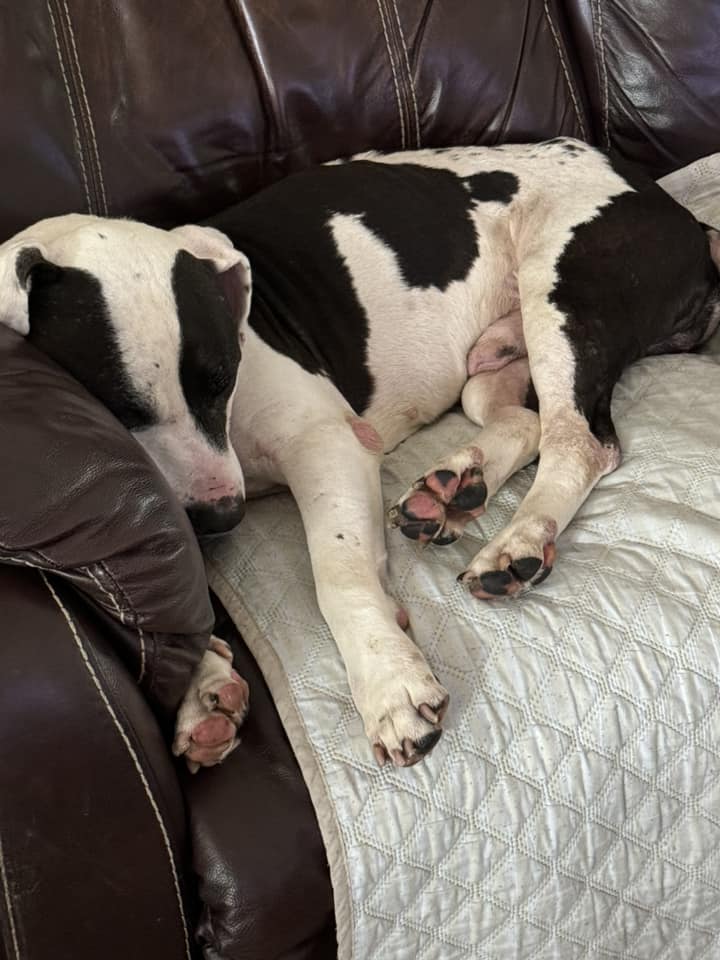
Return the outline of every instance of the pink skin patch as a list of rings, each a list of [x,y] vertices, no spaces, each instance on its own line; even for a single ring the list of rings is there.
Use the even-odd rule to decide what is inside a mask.
[[[409,616],[406,610],[402,607],[398,607],[396,613],[396,621],[398,625],[402,630],[407,630],[409,626]]]
[[[384,445],[382,439],[377,431],[371,424],[359,417],[352,416],[347,419],[353,432],[363,447],[373,453],[378,454],[382,454]]]
[[[522,317],[518,310],[496,321],[484,332],[470,351],[467,358],[467,372],[470,377],[482,372],[494,371],[502,368],[514,360],[527,355],[522,330]]]

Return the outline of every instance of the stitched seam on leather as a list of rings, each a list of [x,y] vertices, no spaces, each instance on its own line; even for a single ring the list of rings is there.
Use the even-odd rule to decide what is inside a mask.
[[[51,0],[46,0],[46,4],[49,14],[57,53],[72,119],[77,154],[80,165],[80,169],[86,200],[88,213],[91,213],[93,208],[81,139],[79,126],[69,82],[66,71],[55,18],[52,9]]]
[[[32,559],[24,559],[22,551],[18,552],[4,543],[0,542],[0,549],[6,555],[1,558],[3,562],[17,562],[33,568],[37,568],[41,566],[36,559],[38,556],[51,570],[60,570],[60,565],[39,551],[29,551],[26,555]]]
[[[242,0],[230,0],[230,7],[237,27],[241,42],[251,65],[259,102],[262,110],[265,124],[265,147],[252,155],[261,157],[265,161],[271,156],[286,152],[279,149],[280,135],[277,112],[274,108],[273,98],[266,72],[263,68],[263,61],[257,38],[253,30],[251,22],[244,10]]]
[[[121,608],[114,594],[105,587],[89,566],[83,568],[96,585],[100,591],[106,595],[116,610],[119,618],[122,624],[126,625],[125,614]]]
[[[102,561],[97,565],[112,584],[115,590],[122,598],[132,617],[132,624],[138,635],[140,654],[140,669],[137,680],[138,685],[142,683],[145,677],[147,662],[146,637],[144,631],[139,622],[139,615],[130,602],[127,596],[113,576],[105,563]],[[98,588],[107,596],[117,611],[120,620],[123,625],[128,625],[125,611],[118,602],[115,594],[102,584],[98,577],[92,571],[89,566],[78,568],[85,572],[93,581]],[[41,564],[25,559],[20,555],[15,554],[4,544],[0,543],[0,550],[6,551],[7,555],[0,558],[4,562],[21,564],[32,569],[42,569]],[[64,572],[62,567],[39,551],[34,551],[35,555],[41,558],[50,569],[55,571]]]
[[[393,81],[395,89],[400,123],[401,145],[402,150],[406,149],[406,139],[405,120],[402,97],[401,96],[395,61],[388,33],[384,10],[383,9],[382,0],[376,0],[376,4],[380,18],[392,74]]]
[[[407,83],[410,93],[413,110],[413,116],[415,131],[416,147],[420,148],[422,144],[418,106],[413,75],[412,73],[408,49],[398,9],[397,0],[392,0],[399,35],[401,43],[406,70]]]
[[[3,848],[1,838],[0,840],[0,875],[2,882],[7,916],[14,953],[16,960],[20,960],[20,953],[14,914],[5,864]]]
[[[66,4],[64,0],[52,0],[58,25],[58,35],[64,54],[70,91],[79,121],[78,126],[79,134],[88,180],[91,202],[90,212],[94,214],[103,213],[103,200],[101,196],[100,183],[101,176],[93,154],[91,145],[94,135],[91,118],[84,108],[83,100],[84,94],[83,80],[77,55],[73,56],[74,35],[71,21],[69,19],[69,11],[65,5],[65,17],[61,4]]]
[[[553,38],[566,82],[572,101],[583,138],[588,141],[588,136],[579,106],[571,76],[563,53],[561,40],[556,30],[550,13],[548,0],[543,0],[544,10]]]
[[[96,174],[101,210],[100,212],[106,215],[108,211],[103,174],[90,106],[87,98],[86,89],[78,55],[73,25],[67,1],[63,0],[72,53],[75,62],[77,83],[85,109],[85,118],[94,156]]]
[[[600,57],[600,67],[602,91],[602,105],[601,109],[602,113],[603,131],[605,146],[608,151],[611,147],[609,127],[609,99],[608,78],[605,49],[603,13],[601,0],[596,0],[597,22],[597,37],[599,45]]]
[[[107,588],[89,566],[82,568],[93,581],[101,592],[107,596],[115,609],[122,624],[128,626],[125,611],[118,602],[115,592]],[[137,680],[138,684],[142,683],[145,675],[146,663],[146,656],[144,632],[138,622],[138,614],[131,608],[133,619],[132,625],[135,629],[138,635],[140,651],[140,670]],[[97,565],[118,590],[119,587],[103,562]],[[128,605],[127,596],[123,593],[123,598]]]
[[[115,590],[121,597],[126,607],[130,610],[132,617],[132,624],[137,632],[140,648],[140,669],[137,681],[139,685],[145,677],[146,663],[145,635],[140,624],[140,619],[139,615],[121,586],[113,576],[105,561],[101,561],[97,564],[108,580],[112,583]]]
[[[43,571],[40,575],[65,620],[85,666],[126,748],[139,777],[158,824],[167,853],[183,932],[187,960],[191,960],[190,948],[187,925],[176,868],[169,837],[158,806],[136,752],[105,692],[93,667],[81,638],[79,630],[72,617]]]

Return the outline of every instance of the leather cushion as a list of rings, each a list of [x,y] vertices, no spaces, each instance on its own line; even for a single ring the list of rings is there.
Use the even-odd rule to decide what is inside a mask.
[[[213,619],[201,555],[184,511],[140,446],[116,419],[65,372],[13,332],[0,327],[0,438],[4,454],[0,461],[0,560],[52,570],[70,579],[104,611],[132,671],[156,703],[172,713],[187,686],[191,671],[206,646]]]

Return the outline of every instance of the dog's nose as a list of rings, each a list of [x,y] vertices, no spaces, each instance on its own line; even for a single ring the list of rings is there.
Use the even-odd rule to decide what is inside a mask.
[[[215,501],[205,503],[199,502],[192,503],[185,508],[193,528],[199,536],[208,536],[226,533],[230,531],[239,524],[245,514],[245,505],[242,497],[233,497],[227,496]]]

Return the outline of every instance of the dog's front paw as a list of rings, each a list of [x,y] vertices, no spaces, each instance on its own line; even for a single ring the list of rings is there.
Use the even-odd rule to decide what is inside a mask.
[[[481,452],[476,448],[470,448],[448,459],[447,463],[435,468],[415,483],[389,512],[390,523],[399,528],[405,536],[423,543],[431,542],[437,545],[446,545],[459,539],[466,525],[484,513],[488,492],[483,476]]]
[[[191,772],[195,773],[201,766],[212,766],[224,760],[240,743],[237,732],[247,713],[249,701],[249,689],[247,683],[232,667],[232,653],[225,641],[212,637],[208,648],[196,670],[177,717],[173,753],[177,756],[183,755]]]
[[[385,668],[375,668],[356,696],[356,703],[363,719],[376,761],[382,767],[389,760],[397,767],[410,766],[418,762],[431,751],[441,737],[443,720],[449,701],[448,693],[434,676],[421,656],[416,653],[411,664],[404,663],[390,664]]]
[[[495,599],[514,595],[530,587],[542,583],[551,572],[556,555],[555,540],[557,525],[553,520],[538,518],[512,524],[478,553],[468,569],[458,577],[458,581],[465,584],[473,596],[480,599]]]

